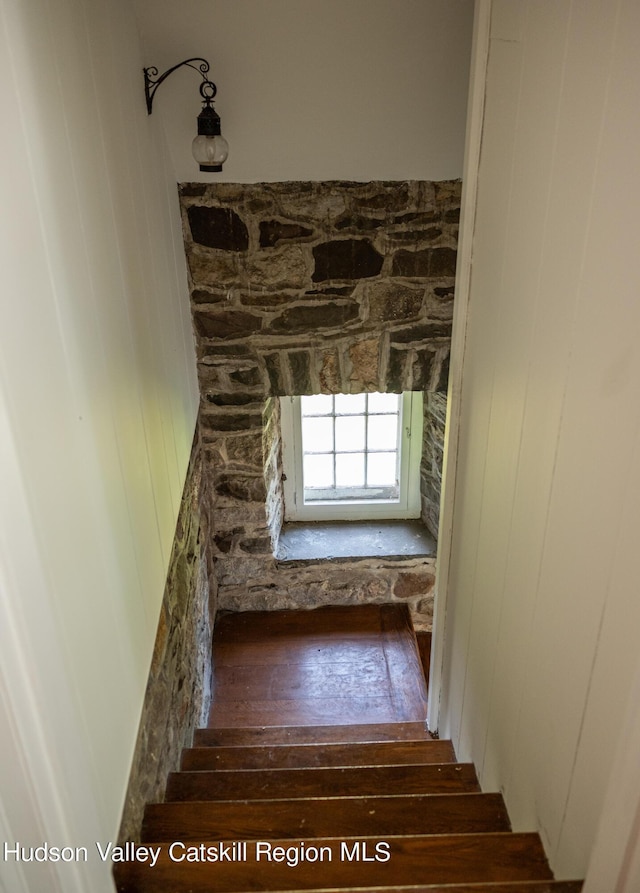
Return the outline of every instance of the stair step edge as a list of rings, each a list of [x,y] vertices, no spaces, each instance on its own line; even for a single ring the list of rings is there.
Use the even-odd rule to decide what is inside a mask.
[[[468,878],[477,883],[500,879],[509,881],[553,880],[538,833],[489,832],[484,834],[442,835],[411,835],[364,838],[358,836],[315,838],[312,844],[317,856],[305,861],[301,844],[297,847],[302,857],[293,868],[279,859],[262,858],[268,849],[272,854],[277,846],[285,851],[292,846],[289,840],[263,840],[258,861],[258,844],[236,850],[239,854],[233,862],[216,862],[216,888],[231,893],[255,888],[256,863],[260,862],[260,888],[264,890],[316,890],[319,870],[317,852],[327,846],[328,858],[322,858],[322,875],[327,889],[353,890],[393,883],[397,886],[442,886],[458,884],[463,890]],[[177,864],[169,858],[169,846],[157,842],[146,846],[160,847],[160,855],[151,873],[148,866],[135,861],[120,863],[114,868],[118,889],[122,893],[145,890],[157,893],[170,889],[175,893],[211,893],[211,865],[205,860]],[[208,847],[219,848],[220,841],[202,841],[194,849],[207,854]],[[341,854],[351,852],[357,843],[360,855],[343,858]],[[360,856],[364,853],[388,855],[378,860]],[[371,848],[364,849],[369,840]],[[381,842],[387,845],[379,850]]]
[[[207,746],[195,745],[182,751],[181,768],[225,768],[229,769],[319,767],[366,765],[456,762],[455,752],[451,740],[424,740],[417,741],[353,742],[313,744],[309,743],[289,744],[211,745]]]
[[[390,833],[397,835],[407,834],[476,833],[495,831],[509,832],[511,828],[502,794],[464,793],[394,795],[361,797],[326,797],[238,801],[177,801],[150,805],[145,810],[142,829],[143,840],[200,839],[204,837],[224,837],[236,839],[260,839],[269,836],[291,839],[303,836],[308,839],[322,837],[335,833],[336,826],[346,835],[383,836]]]
[[[195,731],[194,742],[202,742],[202,746],[213,746],[217,743],[232,746],[239,741],[241,746],[250,741],[275,744],[282,743],[306,743],[317,744],[333,742],[338,743],[356,743],[415,740],[419,741],[435,740],[427,730],[425,721],[411,722],[368,724],[296,726],[214,727],[199,729]]]
[[[344,772],[352,770],[356,772],[360,770],[413,769],[422,769],[426,767],[448,767],[471,766],[471,763],[460,763],[453,760],[449,762],[434,762],[396,763],[392,762],[386,763],[363,763],[355,765],[346,763],[345,764],[309,766],[287,766],[243,767],[227,768],[209,767],[201,769],[186,768],[178,770],[176,774],[188,772],[214,773],[218,776],[227,777],[235,776],[239,773],[252,774],[254,778],[260,773],[266,773],[273,774],[275,778],[277,774],[287,772],[304,774],[308,773],[329,771]]]
[[[358,887],[350,888],[356,893],[581,893],[584,881],[553,881],[491,881],[461,884],[409,885],[392,886]],[[305,889],[304,893],[345,893],[345,888],[323,887],[324,888]],[[268,893],[296,893],[290,890],[270,891]]]

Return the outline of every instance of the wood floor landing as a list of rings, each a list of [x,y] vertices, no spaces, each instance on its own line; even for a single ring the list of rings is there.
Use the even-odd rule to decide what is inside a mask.
[[[330,607],[307,611],[282,611],[267,613],[229,613],[218,618],[214,636],[214,703],[209,720],[209,728],[337,725],[424,722],[426,717],[427,694],[415,637],[407,608],[403,605]]]

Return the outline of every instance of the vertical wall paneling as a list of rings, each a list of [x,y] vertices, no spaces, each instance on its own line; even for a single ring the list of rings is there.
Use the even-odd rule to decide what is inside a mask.
[[[77,846],[116,838],[195,421],[197,386],[175,178],[167,167],[162,132],[146,118],[136,22],[128,2],[97,3],[92,0],[6,0],[0,10],[0,97],[6,129],[0,186],[0,439],[3,499],[0,514],[1,657],[0,680],[4,712],[11,720],[1,738],[2,789],[15,792],[1,820],[11,837],[34,845],[43,840]],[[9,889],[110,890],[109,866],[92,857],[87,865],[51,867],[46,880],[29,871]]]
[[[613,753],[613,766],[584,887],[584,893],[598,893],[603,890],[611,890],[615,893],[634,893],[640,886],[640,774],[637,770],[638,754],[640,747],[640,715],[637,708],[640,697],[640,672],[637,671],[628,701],[625,719],[619,730],[618,738]]]
[[[459,757],[476,762],[484,787],[502,789],[515,827],[539,829],[555,871],[562,877],[585,875],[611,771],[606,745],[620,725],[639,659],[632,631],[640,625],[633,543],[640,532],[637,449],[640,412],[636,396],[640,386],[638,270],[635,220],[640,199],[636,160],[640,151],[637,96],[640,85],[640,62],[634,48],[640,29],[640,11],[633,2],[494,2],[492,13],[474,237],[467,254],[472,264],[464,359],[444,641],[440,733],[453,735]]]

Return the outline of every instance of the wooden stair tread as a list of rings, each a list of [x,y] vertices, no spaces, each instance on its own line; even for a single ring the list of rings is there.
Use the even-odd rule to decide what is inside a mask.
[[[231,724],[246,725],[251,718],[255,718],[263,725],[267,726],[285,722],[305,725],[326,724],[344,722],[348,715],[349,720],[355,722],[392,722],[397,717],[398,709],[386,692],[379,695],[351,696],[341,699],[336,697],[314,698],[297,698],[261,701],[239,700],[227,702],[221,699],[217,703],[216,710],[209,715],[209,727],[214,728],[227,726]],[[421,717],[426,717],[426,708],[421,711]]]
[[[350,888],[358,893],[581,893],[584,881],[566,881],[545,880],[541,881],[526,881],[504,882],[494,881],[466,884],[440,884],[364,887]],[[306,889],[304,893],[341,893],[335,888],[325,888]],[[271,893],[290,893],[290,891],[271,891]]]
[[[301,726],[283,725],[247,727],[209,728],[195,730],[194,745],[198,746],[278,744],[305,744],[396,741],[405,740],[432,740],[424,722],[395,722],[385,723],[318,725]]]
[[[473,833],[511,830],[508,817],[501,794],[464,793],[459,794],[403,795],[269,800],[248,802],[228,801],[202,802],[175,802],[149,805],[146,809],[142,835],[143,841],[217,839],[232,838],[241,840],[279,838],[310,838],[331,836],[338,827],[342,834],[368,836],[457,833]]]
[[[139,862],[115,863],[116,888],[122,893],[206,893],[256,890],[256,882],[261,890],[308,890],[317,888],[320,876],[324,887],[345,890],[369,886],[485,882],[497,880],[552,880],[551,874],[538,835],[513,833],[389,837],[387,841],[391,855],[388,861],[341,861],[340,855],[343,844],[350,850],[358,842],[367,845],[367,856],[374,857],[376,838],[318,838],[305,847],[328,847],[332,861],[301,861],[295,868],[283,862],[256,860],[255,849],[261,842],[247,842],[247,861],[229,862],[172,862],[168,854],[170,844],[153,844],[162,848],[155,867]],[[270,841],[271,847],[291,847],[291,841]],[[213,847],[217,849],[218,841],[192,846]],[[293,848],[299,852],[299,843]]]
[[[422,885],[364,888],[359,888],[357,893],[413,893],[580,893],[583,886],[583,881],[552,881],[491,882],[470,884]],[[305,892],[308,893],[329,893],[326,888]]]
[[[479,786],[473,765],[460,763],[436,764],[325,768],[251,770],[221,770],[171,773],[168,780],[166,800],[267,799],[318,796],[348,796],[405,793],[479,792]]]
[[[183,751],[181,769],[188,770],[328,767],[335,766],[366,766],[392,764],[440,763],[456,761],[451,741],[432,740],[413,742],[384,742],[311,744],[196,747]]]

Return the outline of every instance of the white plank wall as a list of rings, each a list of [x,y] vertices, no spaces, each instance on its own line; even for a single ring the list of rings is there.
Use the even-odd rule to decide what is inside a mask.
[[[585,876],[609,779],[613,750],[640,657],[637,544],[640,539],[640,340],[640,265],[638,255],[640,96],[640,6],[633,0],[493,0],[475,231],[470,249],[472,268],[460,414],[460,439],[452,519],[453,529],[446,607],[440,735],[452,735],[460,759],[474,759],[484,788],[503,790],[515,828],[538,828],[558,876]]]
[[[28,845],[90,846],[89,865],[6,866],[0,873],[7,890],[112,890],[108,866],[98,860],[94,841],[115,839],[121,812],[197,411],[195,364],[175,179],[168,168],[161,129],[146,115],[137,28],[129,0],[2,0],[0,7],[0,104],[3,126],[0,180],[0,645],[0,824],[4,838]]]

